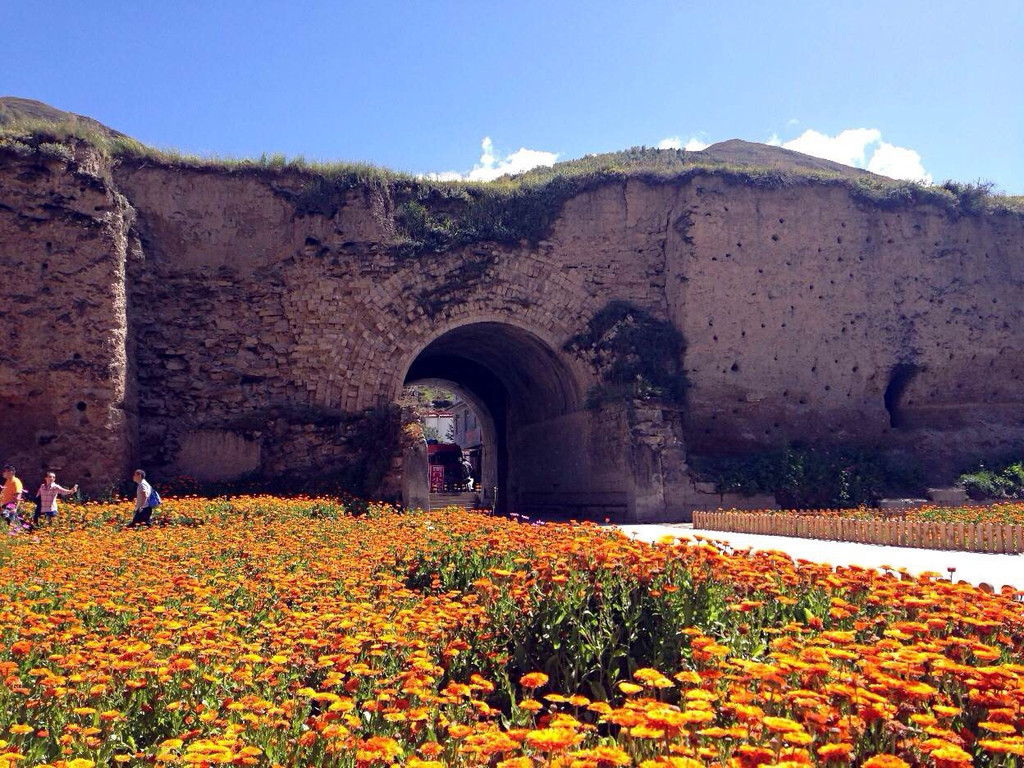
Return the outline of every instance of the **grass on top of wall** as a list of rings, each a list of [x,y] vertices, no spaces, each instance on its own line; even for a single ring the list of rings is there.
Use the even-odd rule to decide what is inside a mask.
[[[381,197],[382,207],[394,220],[399,253],[440,252],[476,242],[515,244],[523,240],[534,243],[545,238],[567,199],[605,183],[635,179],[649,183],[685,184],[698,177],[716,176],[730,183],[765,189],[779,189],[804,185],[841,186],[858,202],[888,209],[934,204],[951,215],[1024,214],[1024,198],[996,195],[991,184],[948,182],[933,187],[866,174],[852,177],[828,171],[803,168],[784,169],[719,162],[692,152],[641,147],[577,159],[486,182],[445,181],[403,173],[366,163],[326,162],[277,154],[248,158],[205,156],[154,148],[125,135],[79,120],[50,121],[20,118],[0,124],[0,151],[73,161],[78,143],[88,144],[109,160],[137,166],[144,164],[227,173],[294,174],[302,177],[298,191],[278,190],[290,196],[298,214],[334,216],[354,189],[363,189]]]

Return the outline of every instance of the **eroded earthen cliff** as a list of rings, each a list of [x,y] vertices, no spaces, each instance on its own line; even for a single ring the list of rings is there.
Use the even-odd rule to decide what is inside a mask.
[[[394,401],[408,375],[434,375],[446,360],[485,391],[487,370],[504,389],[500,418],[508,444],[507,481],[553,497],[588,490],[629,507],[672,508],[687,490],[685,453],[752,451],[793,442],[853,444],[912,453],[939,475],[972,458],[1020,448],[1024,434],[1022,286],[1024,279],[1024,217],[1014,214],[965,215],[941,204],[884,204],[858,196],[849,185],[806,179],[778,188],[755,187],[734,174],[692,173],[674,179],[608,178],[570,195],[541,239],[460,241],[443,251],[402,247],[401,200],[374,185],[344,187],[323,209],[308,205],[309,173],[261,171],[231,172],[127,161],[110,164],[80,147],[74,160],[39,154],[0,152],[0,250],[4,267],[6,345],[0,380],[0,427],[5,455],[33,469],[47,465],[98,484],[118,477],[135,461],[170,472],[279,475],[337,471],[351,461],[365,415]],[[686,401],[610,415],[592,400],[610,363],[569,344],[603,308],[621,301],[677,328],[685,339]]]

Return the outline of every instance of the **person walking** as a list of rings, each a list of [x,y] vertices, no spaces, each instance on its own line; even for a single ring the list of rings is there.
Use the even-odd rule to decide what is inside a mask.
[[[146,479],[146,472],[138,468],[133,474],[133,480],[137,485],[134,516],[126,528],[133,528],[141,525],[152,526],[152,515],[154,504],[152,500],[154,492],[150,484]]]
[[[16,475],[16,468],[9,464],[4,466],[3,471],[4,484],[0,493],[0,513],[8,523],[15,525],[18,520],[23,491],[22,481]]]
[[[38,501],[32,522],[33,528],[38,525],[40,515],[44,514],[47,519],[52,522],[56,517],[58,509],[57,500],[59,496],[72,494],[77,492],[79,487],[76,483],[70,490],[57,484],[55,473],[51,471],[44,476],[44,481],[37,493]]]

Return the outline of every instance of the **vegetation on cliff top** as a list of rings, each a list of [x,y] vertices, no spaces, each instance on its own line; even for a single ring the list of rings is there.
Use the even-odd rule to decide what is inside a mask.
[[[291,198],[299,214],[334,215],[354,189],[363,188],[380,195],[394,219],[400,253],[437,252],[475,242],[517,243],[544,239],[566,200],[602,184],[632,178],[651,183],[685,183],[698,176],[714,176],[736,183],[769,190],[809,184],[845,187],[856,200],[888,209],[930,203],[954,215],[1012,212],[1024,214],[1024,198],[995,195],[991,184],[948,182],[934,186],[893,180],[778,148],[738,141],[724,142],[701,152],[635,147],[624,151],[588,156],[488,182],[440,181],[397,172],[367,164],[310,161],[300,156],[266,155],[250,159],[206,157],[153,148],[90,119],[53,110],[66,118],[4,111],[0,103],[0,150],[28,156],[37,154],[70,161],[79,142],[89,145],[108,159],[127,164],[155,164],[166,167],[234,173],[295,174],[303,178],[298,191],[278,190]]]

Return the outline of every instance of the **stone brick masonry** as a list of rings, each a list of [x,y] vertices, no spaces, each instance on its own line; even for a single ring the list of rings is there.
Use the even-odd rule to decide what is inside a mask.
[[[514,244],[482,242],[412,256],[395,246],[398,235],[390,200],[372,187],[350,189],[335,211],[304,212],[294,202],[311,177],[292,171],[233,172],[104,160],[80,146],[74,159],[0,151],[0,276],[4,347],[0,351],[0,450],[31,483],[46,465],[95,493],[140,464],[159,474],[307,476],[341,471],[352,458],[360,417],[395,401],[417,359],[461,360],[452,376],[471,389],[491,375],[504,393],[495,408],[508,457],[500,471],[513,501],[590,506],[636,520],[663,518],[721,501],[696,491],[686,472],[686,454],[773,448],[795,439],[906,451],[940,474],[975,456],[1020,448],[1024,434],[1022,286],[1024,279],[1024,218],[1018,215],[955,216],[933,205],[885,207],[856,198],[842,185],[810,181],[765,190],[712,174],[674,180],[612,179],[568,200],[544,240]],[[687,341],[683,363],[690,386],[685,407],[587,407],[587,394],[599,381],[598,362],[566,351],[565,344],[611,301],[624,301],[675,326]]]

